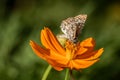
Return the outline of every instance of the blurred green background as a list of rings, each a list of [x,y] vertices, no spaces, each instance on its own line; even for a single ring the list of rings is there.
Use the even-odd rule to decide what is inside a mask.
[[[116,0],[0,0],[0,54],[0,80],[41,80],[42,75],[47,67],[48,66],[47,62],[44,61],[34,54],[34,53],[29,45],[29,40],[33,40],[41,45],[39,38],[40,30],[45,26],[49,27],[56,35],[60,32],[60,28],[59,27],[61,23],[61,21],[69,17],[75,16],[81,14],[87,14],[88,16],[86,23],[81,35],[80,36],[80,40],[82,40],[86,38],[91,37],[95,38],[96,42],[96,49],[98,49],[102,47],[104,47],[104,52],[102,56],[100,61],[94,65],[88,68],[81,71],[82,72],[76,71],[73,72],[76,79],[77,80],[119,80],[120,70],[120,2]],[[49,75],[47,80],[64,80],[65,70],[60,72],[57,71],[53,69]]]

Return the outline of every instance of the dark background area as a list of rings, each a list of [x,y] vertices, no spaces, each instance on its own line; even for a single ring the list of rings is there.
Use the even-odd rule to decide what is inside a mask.
[[[81,71],[75,71],[73,72],[76,79],[77,80],[119,80],[120,70],[120,2],[116,0],[0,0],[0,80],[41,80],[42,75],[47,67],[48,63],[44,61],[34,54],[34,53],[29,45],[29,40],[33,40],[40,44],[41,45],[39,38],[40,30],[45,26],[49,27],[56,35],[60,32],[60,28],[59,27],[61,23],[61,21],[69,17],[75,16],[81,14],[86,14],[89,16],[88,17],[81,35],[79,36],[80,40],[82,40],[89,37],[93,37],[96,41],[96,49],[103,47],[105,51],[101,57],[100,61],[94,65],[88,68]],[[63,71],[59,72],[53,69],[49,75],[47,80],[64,80],[65,71]]]

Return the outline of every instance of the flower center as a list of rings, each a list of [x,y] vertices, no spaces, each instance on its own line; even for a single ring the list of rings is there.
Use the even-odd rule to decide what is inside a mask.
[[[68,60],[73,60],[75,57],[75,53],[77,49],[77,46],[75,45],[78,45],[68,40],[67,42],[66,40],[66,46],[65,44],[66,52],[66,56]]]

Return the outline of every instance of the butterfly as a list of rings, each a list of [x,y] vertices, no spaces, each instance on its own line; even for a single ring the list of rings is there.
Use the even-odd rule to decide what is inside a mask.
[[[83,14],[84,15],[79,15],[74,17],[70,17],[62,21],[61,25],[60,26],[61,30],[64,34],[64,38],[65,37],[71,41],[75,43],[78,41],[78,37],[81,32],[81,30],[82,30],[87,17],[87,15]]]

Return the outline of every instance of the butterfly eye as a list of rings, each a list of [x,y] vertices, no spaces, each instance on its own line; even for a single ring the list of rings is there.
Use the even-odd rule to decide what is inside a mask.
[[[63,28],[61,29],[64,34],[66,34],[67,33],[65,28]]]

